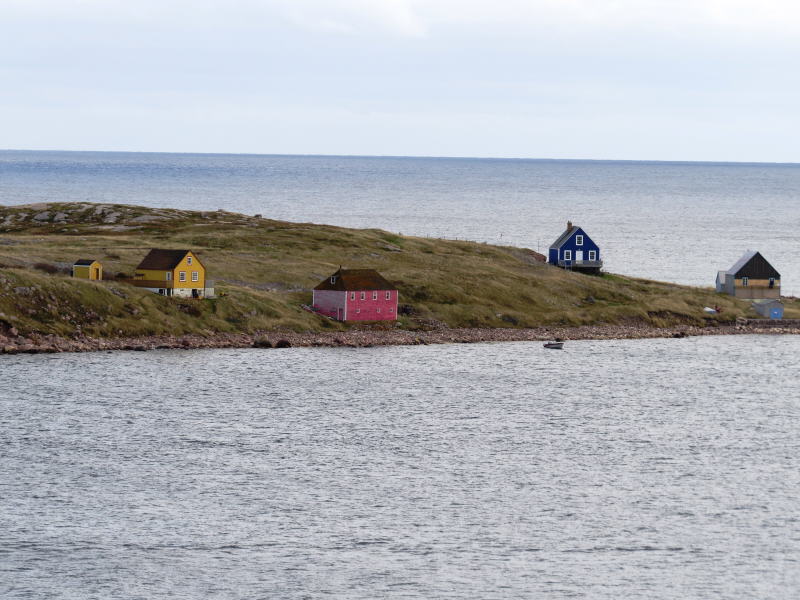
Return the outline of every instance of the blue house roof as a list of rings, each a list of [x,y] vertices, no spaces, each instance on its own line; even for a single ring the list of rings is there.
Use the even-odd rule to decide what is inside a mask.
[[[580,231],[586,238],[590,237],[583,232],[581,227],[575,226],[570,222],[568,221],[567,225],[567,229],[551,244],[550,249],[560,249],[572,236]]]

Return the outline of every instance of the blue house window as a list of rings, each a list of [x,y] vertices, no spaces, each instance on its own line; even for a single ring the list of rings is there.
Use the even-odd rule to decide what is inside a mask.
[[[571,260],[572,258],[572,251],[570,250],[564,250],[563,255],[563,259],[566,260]]]
[[[582,246],[584,242],[584,236],[582,235],[577,235],[576,238],[576,245],[578,246]]]

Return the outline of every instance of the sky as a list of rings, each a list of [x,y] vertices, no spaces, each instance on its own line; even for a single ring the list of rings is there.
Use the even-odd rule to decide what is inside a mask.
[[[800,162],[800,3],[781,0],[205,0],[0,0],[0,148],[86,150],[504,157],[599,159]]]

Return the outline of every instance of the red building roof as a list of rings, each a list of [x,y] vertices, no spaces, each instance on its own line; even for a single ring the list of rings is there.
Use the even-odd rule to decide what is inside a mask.
[[[396,290],[397,288],[383,277],[376,271],[372,269],[340,269],[337,272],[324,280],[313,289],[318,290],[355,291],[370,290]]]

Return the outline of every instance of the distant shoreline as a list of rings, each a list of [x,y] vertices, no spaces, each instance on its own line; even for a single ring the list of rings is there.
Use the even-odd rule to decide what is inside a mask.
[[[609,325],[567,327],[545,327],[521,329],[505,328],[442,328],[428,331],[355,329],[336,332],[313,332],[265,331],[248,334],[221,333],[207,336],[194,335],[103,338],[84,337],[73,339],[50,335],[35,335],[11,337],[0,336],[0,354],[24,354],[107,351],[117,350],[144,351],[163,349],[283,348],[288,347],[339,347],[362,348],[384,346],[395,346],[523,341],[572,340],[614,340],[679,338],[715,335],[800,335],[800,322],[784,323],[765,321],[757,324],[751,323],[703,327],[683,326],[660,328],[641,326]]]
[[[640,165],[712,166],[800,166],[800,162],[782,161],[735,161],[713,160],[647,159],[615,158],[596,158],[556,157],[552,158],[511,156],[446,156],[378,154],[345,154],[258,152],[195,152],[175,150],[117,150],[49,149],[0,148],[0,153],[103,154],[138,155],[170,155],[224,157],[304,158],[361,159],[414,160],[495,161],[550,163],[595,163]]]

